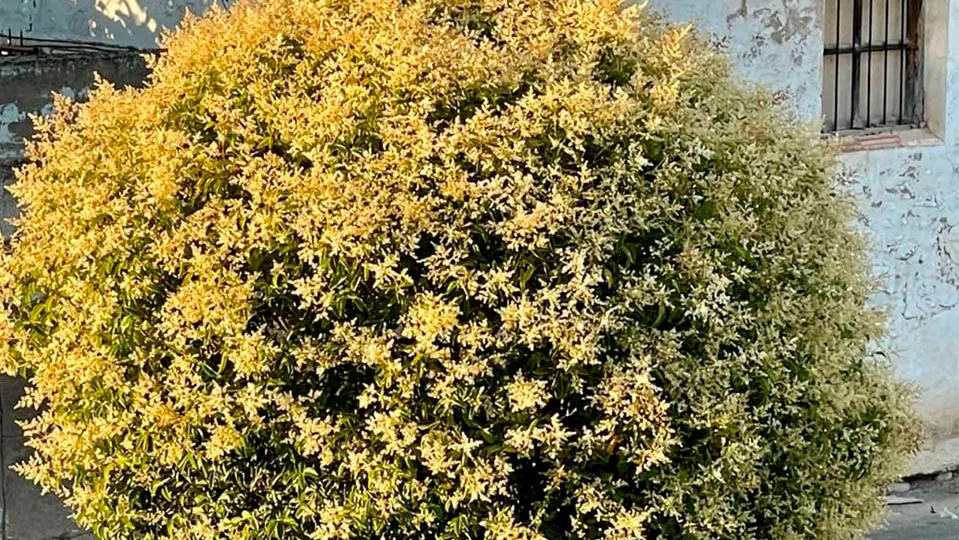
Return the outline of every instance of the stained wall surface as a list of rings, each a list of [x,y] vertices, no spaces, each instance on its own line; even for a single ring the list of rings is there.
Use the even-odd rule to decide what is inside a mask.
[[[823,0],[650,0],[650,7],[665,13],[674,21],[695,23],[701,30],[711,33],[717,46],[729,52],[739,73],[749,79],[773,88],[780,96],[792,100],[800,117],[817,120],[820,116],[823,54]]]

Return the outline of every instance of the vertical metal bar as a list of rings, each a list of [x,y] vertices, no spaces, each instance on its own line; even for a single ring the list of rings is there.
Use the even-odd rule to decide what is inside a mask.
[[[888,120],[887,116],[888,92],[889,83],[888,78],[888,55],[889,33],[889,12],[890,0],[885,0],[885,20],[884,49],[884,63],[883,86],[883,124],[887,124]]]
[[[853,43],[853,49],[851,61],[851,103],[850,128],[855,130],[857,118],[859,115],[860,91],[861,59],[861,54],[862,38],[861,34],[862,26],[862,0],[853,0],[853,25],[852,29]]]
[[[838,52],[835,56],[835,71],[834,86],[834,131],[839,131],[839,118],[838,114],[839,110],[839,65],[841,56]],[[837,49],[840,47],[841,33],[840,34],[841,22],[842,0],[836,0],[837,9],[836,14],[836,45]]]
[[[873,25],[873,8],[874,0],[869,0],[869,8],[868,27],[869,31],[867,77],[866,106],[866,116],[865,127],[867,128],[871,126],[871,102],[872,94],[871,90],[872,68]]]
[[[897,124],[903,124],[904,92],[905,94],[905,60],[907,44],[906,31],[906,23],[908,10],[908,6],[906,0],[901,0],[901,11],[900,9],[901,26],[900,71],[899,104],[899,115],[897,120]]]
[[[918,34],[920,21],[922,14],[922,0],[907,0],[907,41],[904,51],[906,55],[905,98],[904,114],[907,123],[922,122],[922,101],[919,97],[919,90],[921,86],[921,81],[917,80],[919,73],[919,46],[920,38]]]

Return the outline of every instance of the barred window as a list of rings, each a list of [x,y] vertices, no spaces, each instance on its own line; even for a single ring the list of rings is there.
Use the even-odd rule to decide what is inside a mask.
[[[898,126],[918,126],[921,122],[921,73],[919,43],[921,0],[825,0],[823,88],[824,133],[837,133],[852,131],[879,131]]]

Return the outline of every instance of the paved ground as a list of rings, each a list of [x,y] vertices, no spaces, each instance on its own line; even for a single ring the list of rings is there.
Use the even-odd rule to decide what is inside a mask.
[[[912,504],[888,506],[889,513],[886,526],[871,535],[869,540],[959,540],[959,477],[945,480],[929,480],[913,482],[910,490],[906,492],[891,494],[904,499],[917,499],[923,502]]]
[[[959,476],[952,473],[946,473],[935,479],[915,480],[909,486],[909,491],[890,494],[892,499],[911,504],[895,504],[888,506],[888,516],[886,525],[871,536],[871,540],[959,540]]]
[[[896,510],[885,529],[877,532],[870,536],[870,540],[959,540],[959,521],[950,517],[945,517],[931,512],[929,503],[913,506],[903,510]],[[954,503],[951,507],[952,513],[959,512],[956,507],[959,502],[959,496],[953,496],[949,502]]]
[[[14,406],[22,393],[22,382],[0,375],[0,456],[3,466],[0,470],[0,515],[4,518],[0,522],[0,540],[92,540],[93,536],[77,528],[69,518],[69,513],[55,496],[50,495],[42,496],[37,487],[11,470],[10,466],[21,461],[29,455],[29,449],[23,447],[20,430],[15,421],[28,415],[29,411],[17,410]]]

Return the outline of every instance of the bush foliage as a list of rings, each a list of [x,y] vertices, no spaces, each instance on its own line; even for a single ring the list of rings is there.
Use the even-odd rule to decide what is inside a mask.
[[[881,316],[866,305],[872,286],[849,200],[834,194],[833,157],[773,104],[769,94],[733,83],[726,62],[686,28],[667,27],[645,10],[609,0],[261,0],[191,21],[170,39],[146,89],[118,89],[102,83],[85,106],[59,101],[56,116],[41,122],[14,190],[24,212],[0,273],[4,369],[31,377],[24,404],[43,410],[24,430],[36,454],[19,469],[37,483],[66,497],[80,523],[109,539],[589,538],[847,538],[878,516],[880,487],[895,476],[916,439],[906,393],[866,351],[882,332]]]

